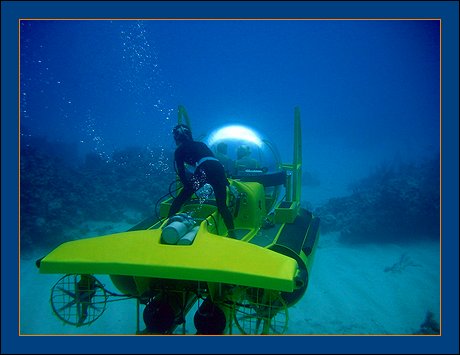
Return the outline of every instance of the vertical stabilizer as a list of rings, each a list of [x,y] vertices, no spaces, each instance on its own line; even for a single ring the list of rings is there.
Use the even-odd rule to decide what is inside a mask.
[[[292,173],[293,177],[293,201],[300,203],[301,198],[302,174],[302,142],[301,129],[300,108],[295,106],[294,123],[294,146],[293,169]]]
[[[190,120],[184,106],[180,105],[178,107],[178,124],[184,124],[188,126],[191,130],[191,128]]]

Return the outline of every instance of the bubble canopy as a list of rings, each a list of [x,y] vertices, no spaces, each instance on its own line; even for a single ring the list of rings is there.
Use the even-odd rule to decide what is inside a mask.
[[[260,147],[264,144],[263,143],[261,137],[253,130],[247,127],[239,125],[229,125],[218,129],[211,133],[209,139],[208,144],[212,145],[222,141],[231,140],[238,140],[242,142],[252,143]]]
[[[249,127],[241,125],[227,125],[214,130],[206,137],[203,140],[211,149],[219,160],[221,160],[230,176],[240,176],[255,175],[279,172],[281,164],[280,157],[275,145],[263,137],[260,133]]]

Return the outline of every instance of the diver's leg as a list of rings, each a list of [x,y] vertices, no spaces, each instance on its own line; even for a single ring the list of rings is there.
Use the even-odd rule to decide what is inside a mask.
[[[226,177],[224,168],[221,163],[215,161],[209,160],[211,161],[206,161],[200,165],[205,172],[205,177],[207,182],[212,186],[215,196],[216,200],[217,208],[223,219],[227,229],[229,232],[229,236],[233,237],[234,228],[234,224],[232,215],[226,204],[226,188],[229,183]]]
[[[218,184],[213,186],[212,185],[216,199],[217,208],[223,219],[228,231],[233,233],[234,228],[234,224],[232,215],[226,204],[226,186],[222,184]]]
[[[191,188],[185,187],[180,191],[180,192],[178,196],[173,200],[171,207],[168,214],[168,218],[176,214],[180,209],[184,203],[190,199],[193,194],[193,190]]]

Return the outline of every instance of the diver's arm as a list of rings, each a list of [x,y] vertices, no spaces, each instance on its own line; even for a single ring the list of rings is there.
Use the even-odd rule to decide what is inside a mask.
[[[185,165],[183,160],[181,156],[176,149],[175,156],[176,171],[182,184],[184,185],[188,182],[186,178],[185,169]]]

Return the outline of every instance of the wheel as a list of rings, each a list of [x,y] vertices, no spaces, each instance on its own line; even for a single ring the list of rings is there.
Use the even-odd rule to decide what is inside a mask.
[[[61,320],[68,324],[79,326],[90,324],[100,317],[105,310],[107,299],[108,297],[102,284],[92,275],[80,275],[70,274],[61,278],[53,287],[51,291],[51,298],[50,300],[53,311]]]
[[[234,313],[234,320],[237,327],[242,334],[285,334],[288,324],[288,308],[280,292],[261,289],[256,289],[252,288],[247,290],[238,303]]]

